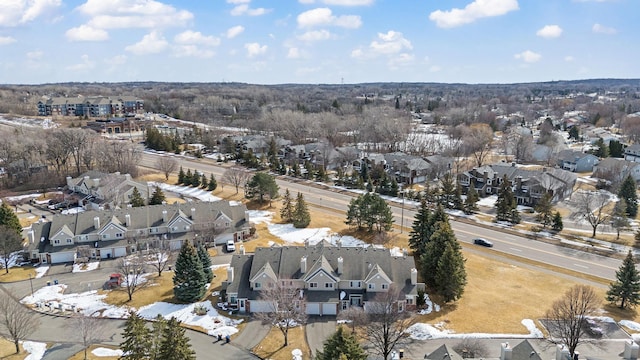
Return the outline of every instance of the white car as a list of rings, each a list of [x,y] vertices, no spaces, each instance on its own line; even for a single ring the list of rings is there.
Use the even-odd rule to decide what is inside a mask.
[[[228,252],[234,252],[235,250],[235,244],[233,240],[228,240],[226,243],[226,248]]]

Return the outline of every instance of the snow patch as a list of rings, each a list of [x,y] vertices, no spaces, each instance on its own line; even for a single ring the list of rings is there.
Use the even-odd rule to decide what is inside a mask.
[[[636,331],[640,331],[640,323],[628,320],[621,320],[619,323],[620,326],[623,326],[631,330]]]
[[[88,262],[90,263],[82,264],[75,264],[74,263],[72,272],[75,273],[86,272],[98,269],[100,263],[98,262]]]
[[[199,188],[186,186],[174,185],[164,183],[156,182],[148,182],[149,185],[153,187],[157,186],[164,191],[181,194],[193,198],[195,198],[201,201],[212,202],[220,201],[221,198],[214,196],[208,191]]]
[[[101,347],[99,347],[95,349],[90,352],[95,356],[100,357],[119,357],[123,355],[123,351],[119,349],[112,349]]]
[[[299,349],[295,349],[291,351],[293,358],[293,360],[302,360],[303,358],[303,354],[301,350]]]
[[[39,360],[43,357],[47,347],[46,343],[37,342],[29,341],[24,341],[22,344],[24,350],[30,354],[24,358],[26,360]]]
[[[249,216],[250,222],[251,222],[255,224],[266,223],[270,223],[273,217],[273,212],[269,211],[257,210],[250,210],[247,212]]]
[[[450,330],[444,328],[444,324],[443,323],[432,325],[424,323],[418,323],[413,325],[406,331],[412,339],[419,340],[451,338],[534,338],[542,338],[543,336],[541,331],[537,328],[533,320],[525,319],[521,322],[530,333],[525,335],[521,334],[503,334],[481,333],[473,333],[457,334]]]
[[[142,307],[138,310],[138,314],[145,319],[153,320],[159,314],[168,319],[174,317],[185,324],[194,326],[198,326],[206,330],[209,335],[216,336],[220,334],[223,336],[234,334],[238,332],[236,326],[243,320],[234,320],[219,314],[209,301],[190,304],[172,304],[163,302],[159,302],[146,306]],[[198,315],[193,312],[196,306],[201,307],[207,310],[206,315]]]
[[[35,269],[36,273],[35,278],[42,278],[46,273],[49,269],[49,266],[40,266],[36,268]]]

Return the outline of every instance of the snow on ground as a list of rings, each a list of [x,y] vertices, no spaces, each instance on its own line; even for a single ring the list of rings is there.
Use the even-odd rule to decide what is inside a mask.
[[[88,262],[90,263],[82,264],[75,264],[74,263],[72,272],[75,273],[86,272],[98,269],[100,262]]]
[[[61,214],[66,215],[80,213],[85,211],[85,209],[81,207],[76,207],[74,208],[66,209],[62,211],[61,210]]]
[[[214,196],[208,191],[199,188],[186,186],[174,185],[156,182],[149,182],[148,184],[151,186],[158,186],[164,191],[176,193],[184,195],[190,197],[195,198],[201,201],[213,202],[221,200],[219,197]]]
[[[36,274],[35,278],[42,278],[46,273],[49,269],[49,266],[40,266],[36,268],[35,267]]]
[[[636,331],[640,331],[640,323],[628,320],[621,320],[619,323],[619,325],[623,326],[631,330]]]
[[[502,334],[480,333],[472,333],[458,334],[454,333],[450,330],[444,329],[443,324],[438,324],[432,325],[424,323],[418,323],[413,325],[406,331],[412,339],[419,340],[446,338],[542,338],[543,336],[541,331],[537,328],[533,320],[525,319],[521,321],[530,333],[528,335],[518,334]]]
[[[24,350],[30,354],[23,359],[27,360],[39,360],[43,357],[46,350],[46,343],[37,342],[29,341],[24,341],[22,344]]]
[[[99,316],[117,318],[126,318],[130,309],[126,307],[117,307],[106,304],[103,300],[107,295],[98,295],[96,290],[81,293],[63,294],[67,286],[63,284],[56,285],[46,286],[39,289],[31,296],[27,296],[20,301],[25,304],[34,305],[40,304],[43,306],[50,304],[52,308],[57,309],[62,308],[68,310],[74,309],[88,316]]]
[[[137,278],[136,280],[136,274],[131,274],[127,275],[127,279],[122,281],[121,286],[121,287],[125,288],[129,285],[126,284],[131,284],[136,283],[136,285],[138,285],[144,283],[148,281],[147,276],[151,275],[151,273],[143,273],[145,274],[140,274]]]
[[[438,312],[440,311],[440,307],[438,304],[434,304],[427,293],[423,293],[425,294],[423,295],[425,304],[426,307],[418,312],[419,314],[424,315],[432,313],[433,311]]]
[[[400,257],[404,256],[404,251],[398,247],[394,247],[390,249],[391,255],[391,256],[396,257]]]
[[[273,217],[273,212],[269,211],[255,210],[249,210],[248,213],[250,221],[251,222],[255,224],[264,223],[270,223]]]
[[[230,264],[221,264],[217,265],[212,265],[209,267],[213,270],[217,270],[217,269],[229,267]]]
[[[123,355],[123,351],[119,349],[111,349],[102,347],[98,347],[91,351],[91,352],[94,356],[101,357],[119,357]]]
[[[303,358],[303,354],[301,350],[296,348],[297,349],[292,350],[292,354],[293,360],[302,360]]]
[[[497,200],[497,195],[494,195],[486,197],[480,199],[477,203],[478,206],[489,207],[495,207],[495,203]]]
[[[289,243],[303,243],[306,241],[311,245],[315,245],[321,241],[325,240],[334,245],[340,244],[347,247],[368,246],[368,244],[363,241],[351,236],[339,236],[332,232],[330,228],[311,228],[297,229],[291,224],[269,224],[268,227],[269,232],[274,235]]]
[[[17,202],[22,200],[29,199],[37,198],[41,196],[41,194],[37,193],[33,194],[28,194],[16,196],[11,196],[4,198],[8,201],[13,202]]]
[[[138,310],[138,314],[142,317],[147,319],[152,320],[159,314],[168,319],[174,317],[186,324],[200,327],[206,330],[209,335],[216,336],[220,333],[222,336],[231,335],[238,332],[236,326],[243,320],[234,320],[220,315],[209,301],[190,304],[172,304],[163,302],[159,302],[143,307]],[[196,315],[193,309],[197,306],[207,309],[206,315]]]

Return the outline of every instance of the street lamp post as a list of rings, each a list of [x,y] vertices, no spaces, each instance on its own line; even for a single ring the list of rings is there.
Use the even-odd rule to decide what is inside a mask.
[[[404,205],[405,199],[404,190],[401,190],[402,201],[401,212],[401,223],[400,227],[401,231],[401,235],[403,233],[404,219]]]
[[[31,296],[33,297],[34,292],[33,289],[32,278],[31,274],[29,274],[29,278],[31,291]]]

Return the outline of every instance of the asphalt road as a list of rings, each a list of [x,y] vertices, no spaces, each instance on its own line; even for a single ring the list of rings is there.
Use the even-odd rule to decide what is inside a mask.
[[[457,221],[452,219],[451,224],[456,235],[465,247],[471,246],[473,237],[482,237],[492,241],[495,245],[490,251],[500,254],[505,254],[562,268],[607,280],[615,280],[615,272],[621,264],[621,260],[573,249],[503,232],[500,228],[475,225]],[[322,211],[333,213],[345,213],[351,200],[356,194],[346,191],[338,191],[307,181],[292,179],[284,180],[280,177],[276,180],[282,192],[287,189],[294,194],[298,192],[303,194],[307,203]],[[198,170],[207,173],[212,173],[219,179],[226,169],[210,159],[190,159],[182,157],[175,157],[184,169]],[[404,231],[409,231],[415,214],[415,206],[406,201],[404,205],[400,202],[391,207],[396,224],[404,224]],[[158,156],[174,156],[149,153],[144,153],[140,165],[154,169]]]

